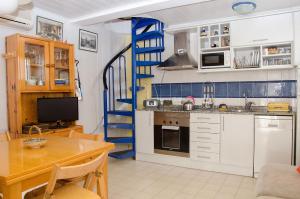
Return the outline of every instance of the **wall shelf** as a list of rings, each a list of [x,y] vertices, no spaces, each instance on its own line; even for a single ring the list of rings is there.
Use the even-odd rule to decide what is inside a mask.
[[[216,73],[221,72],[219,73],[226,72],[236,72],[253,71],[258,71],[275,70],[284,70],[293,69],[297,67],[293,65],[276,65],[274,66],[267,66],[256,68],[247,68],[239,69],[229,68],[225,68],[207,69],[201,69],[196,72],[201,73]]]
[[[261,57],[279,57],[286,56],[290,56],[293,54],[289,53],[285,53],[283,54],[276,54],[264,55]]]

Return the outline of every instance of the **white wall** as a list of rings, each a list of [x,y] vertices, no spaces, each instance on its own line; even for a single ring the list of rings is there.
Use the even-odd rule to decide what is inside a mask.
[[[294,24],[295,29],[294,33],[295,37],[295,64],[300,65],[300,12],[296,12],[298,13],[294,13]],[[296,152],[297,156],[296,158],[297,162],[297,165],[300,165],[300,134],[298,134],[297,139],[297,148]],[[300,99],[300,68],[298,68],[298,76],[297,95],[297,99]],[[297,120],[297,132],[300,132],[300,118],[298,115]],[[297,112],[299,115],[300,111],[300,100],[298,100],[298,104],[297,106],[298,110]]]
[[[34,24],[37,15],[63,22],[64,24],[64,39],[71,43],[75,44],[75,58],[80,61],[79,68],[83,92],[83,100],[79,102],[79,119],[78,124],[82,124],[84,127],[86,132],[98,131],[100,130],[95,128],[101,123],[102,112],[102,68],[111,56],[110,47],[110,36],[109,32],[105,30],[104,25],[101,24],[87,27],[82,27],[80,28],[98,33],[99,43],[98,53],[83,51],[78,49],[79,31],[79,27],[73,24],[70,24],[67,19],[40,9],[34,8],[33,13]],[[0,60],[0,130],[4,130],[8,129],[7,120],[6,86],[6,70],[5,61],[1,55]],[[8,27],[0,25],[0,54],[5,53],[5,36],[17,33],[21,33],[29,35],[35,35],[35,27],[29,31],[25,31],[21,29]]]

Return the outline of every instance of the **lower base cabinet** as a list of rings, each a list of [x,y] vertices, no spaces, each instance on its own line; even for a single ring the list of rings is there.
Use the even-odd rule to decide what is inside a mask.
[[[152,111],[136,111],[136,116],[135,114],[136,122],[136,132],[136,150],[138,153],[153,154],[154,152],[154,112]]]
[[[221,114],[221,145],[220,156],[221,164],[229,165],[246,168],[253,168],[253,162],[254,140],[254,115],[230,114]]]

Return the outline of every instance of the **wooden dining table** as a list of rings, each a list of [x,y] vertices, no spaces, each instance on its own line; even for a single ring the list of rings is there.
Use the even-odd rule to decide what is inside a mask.
[[[2,193],[5,199],[22,199],[22,193],[48,182],[50,175],[55,164],[64,165],[73,165],[85,162],[105,152],[108,152],[115,148],[113,143],[99,142],[83,139],[69,138],[54,136],[42,136],[48,140],[48,141],[44,147],[37,149],[31,149],[24,146],[24,139],[14,139],[9,142],[3,141],[0,142],[0,193]],[[107,166],[108,162],[106,160],[104,171],[105,184],[107,185],[108,170]],[[105,198],[108,198],[107,193],[106,189]]]

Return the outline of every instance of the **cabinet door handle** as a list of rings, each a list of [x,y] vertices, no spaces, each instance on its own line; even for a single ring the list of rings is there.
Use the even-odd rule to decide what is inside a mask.
[[[276,124],[268,124],[268,127],[273,128],[277,128],[279,126]]]
[[[224,117],[223,115],[223,120],[222,124],[223,130],[223,132],[225,128],[225,124]]]
[[[265,38],[263,39],[259,39],[253,40],[253,42],[257,42],[266,41],[269,39]]]

